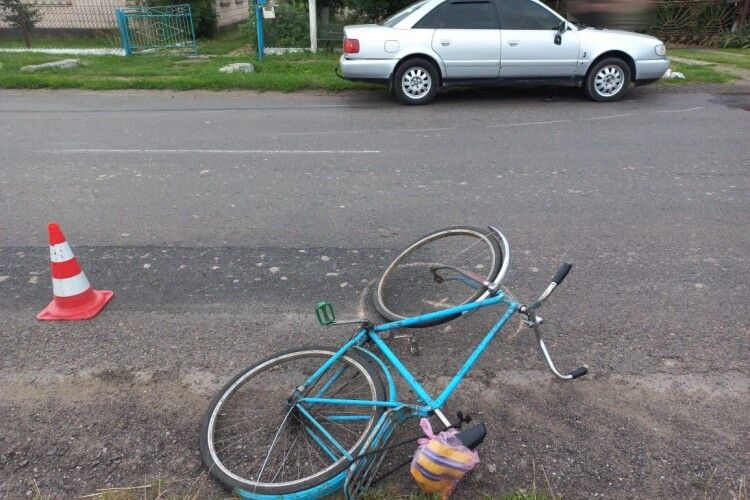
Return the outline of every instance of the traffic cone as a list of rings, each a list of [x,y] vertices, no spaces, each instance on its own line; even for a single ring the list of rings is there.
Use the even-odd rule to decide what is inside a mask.
[[[102,291],[93,289],[77,261],[60,228],[57,223],[49,223],[48,228],[49,234],[52,280],[54,300],[36,316],[38,320],[83,320],[92,318],[98,314],[114,296],[113,291]]]

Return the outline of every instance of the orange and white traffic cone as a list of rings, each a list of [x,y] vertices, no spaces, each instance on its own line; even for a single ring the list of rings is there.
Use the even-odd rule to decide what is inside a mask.
[[[60,228],[57,223],[50,223],[48,227],[50,247],[52,283],[54,299],[48,306],[37,315],[38,320],[83,320],[92,318],[98,314],[114,296],[113,291],[102,291],[93,289],[77,261]]]

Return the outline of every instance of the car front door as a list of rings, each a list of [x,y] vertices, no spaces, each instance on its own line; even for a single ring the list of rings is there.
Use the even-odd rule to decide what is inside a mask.
[[[450,0],[443,7],[441,21],[433,34],[432,47],[443,61],[446,69],[446,79],[465,79],[498,78],[500,63],[501,41],[497,12],[492,0]]]
[[[555,43],[561,25],[562,19],[540,4],[531,0],[498,0],[502,41],[502,56],[500,74],[500,78],[551,77],[572,77],[576,69],[579,51],[579,37],[576,31],[570,30],[563,32],[559,39],[559,44]]]

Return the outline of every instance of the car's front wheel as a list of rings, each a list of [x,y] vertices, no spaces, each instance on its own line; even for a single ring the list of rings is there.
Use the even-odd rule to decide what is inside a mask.
[[[603,102],[616,101],[620,99],[626,94],[629,89],[631,74],[629,65],[621,59],[617,58],[607,58],[598,62],[588,73],[584,85],[584,90],[586,94],[590,99]]]
[[[418,105],[427,104],[433,100],[439,89],[439,78],[437,69],[434,64],[426,59],[420,58],[414,58],[406,61],[398,67],[394,75],[393,90],[396,97],[401,103],[409,105]]]

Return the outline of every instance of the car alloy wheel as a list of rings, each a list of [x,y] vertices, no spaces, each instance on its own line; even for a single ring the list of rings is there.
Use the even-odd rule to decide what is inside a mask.
[[[408,69],[403,75],[401,84],[404,94],[413,99],[421,99],[429,93],[432,87],[432,79],[429,73],[425,68],[419,66],[415,66]]]
[[[608,65],[601,68],[596,75],[594,81],[594,88],[597,94],[603,97],[611,97],[617,94],[622,88],[625,83],[625,77],[621,69],[616,65]]]

